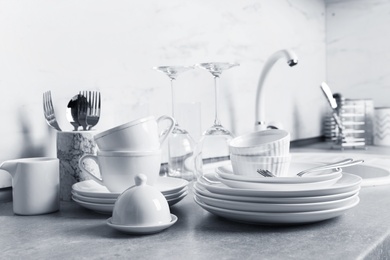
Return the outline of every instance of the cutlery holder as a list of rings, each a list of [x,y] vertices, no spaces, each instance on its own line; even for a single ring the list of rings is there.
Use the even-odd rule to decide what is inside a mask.
[[[57,157],[60,161],[60,199],[66,201],[71,201],[71,195],[72,185],[78,182],[91,179],[88,174],[84,173],[79,167],[79,159],[85,154],[97,155],[97,147],[93,137],[95,132],[87,131],[79,131],[67,132],[63,131],[61,132],[57,132]],[[88,164],[86,167],[96,175],[100,176],[98,168],[95,163]]]
[[[374,110],[373,101],[369,99],[347,99],[341,98],[337,99],[338,107],[338,115],[344,128],[342,136],[333,118],[330,114],[326,116],[324,127],[325,136],[328,141],[333,143],[332,147],[338,149],[351,148],[356,149],[358,148],[365,149],[367,145],[373,145],[373,132]]]

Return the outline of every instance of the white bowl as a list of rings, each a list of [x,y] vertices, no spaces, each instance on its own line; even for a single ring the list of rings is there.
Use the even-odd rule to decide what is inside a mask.
[[[252,163],[259,163],[270,164],[280,162],[290,161],[291,159],[291,155],[289,154],[281,156],[272,156],[252,155],[244,155],[230,154],[230,157],[231,161],[247,162]]]
[[[248,156],[242,156],[238,159],[233,155],[231,155],[231,161],[234,174],[238,175],[249,176],[260,176],[260,174],[256,171],[261,169],[270,171],[273,174],[278,177],[287,177],[289,172],[289,167],[291,159],[291,156],[273,157],[263,157],[259,156],[258,158],[252,157],[257,159],[257,161],[243,160],[242,159]]]
[[[163,194],[156,188],[146,184],[147,176],[140,174],[135,177],[136,185],[129,188],[120,195],[115,203],[111,221],[113,225],[130,226],[135,226],[142,227],[164,225],[170,223],[172,220],[168,203]]]
[[[268,130],[258,131],[243,135],[235,138],[231,141],[229,145],[229,149],[231,154],[244,155],[256,155],[273,156],[277,156],[284,155],[289,153],[290,143],[290,135],[287,131],[278,129],[270,129]]]

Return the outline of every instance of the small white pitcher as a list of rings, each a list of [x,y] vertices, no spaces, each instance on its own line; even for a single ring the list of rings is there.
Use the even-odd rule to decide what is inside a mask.
[[[38,158],[27,158],[5,161],[0,165],[0,169],[7,171],[12,177],[13,199],[13,210],[15,214],[22,215],[33,215],[44,214],[54,212],[59,210],[59,160],[56,158],[51,158],[42,157]]]

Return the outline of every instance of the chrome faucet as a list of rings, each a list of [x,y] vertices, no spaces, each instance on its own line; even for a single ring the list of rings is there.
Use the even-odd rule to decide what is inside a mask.
[[[255,130],[263,130],[267,128],[265,117],[265,98],[263,94],[263,88],[264,82],[269,72],[272,67],[279,59],[283,58],[287,59],[287,64],[291,67],[297,65],[298,59],[295,53],[292,50],[284,49],[276,52],[269,57],[264,66],[261,74],[257,89],[256,97],[255,110]]]

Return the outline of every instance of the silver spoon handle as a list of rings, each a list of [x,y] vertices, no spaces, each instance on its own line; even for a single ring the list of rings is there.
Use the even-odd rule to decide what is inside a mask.
[[[365,161],[361,160],[358,160],[354,161],[353,159],[349,158],[348,159],[344,159],[344,160],[329,164],[325,165],[318,166],[313,168],[302,171],[297,174],[298,176],[302,176],[302,175],[307,173],[308,172],[323,170],[338,168],[347,167],[362,163],[363,162]]]

